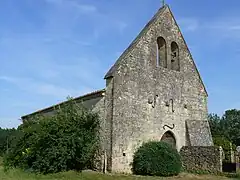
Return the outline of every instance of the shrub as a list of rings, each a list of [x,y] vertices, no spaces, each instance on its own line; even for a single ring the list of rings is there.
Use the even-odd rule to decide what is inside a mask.
[[[99,124],[98,115],[84,108],[70,99],[66,105],[59,107],[56,110],[55,114],[51,116],[40,116],[24,121],[22,125],[19,128],[23,134],[16,144],[15,148],[11,148],[5,159],[5,166],[9,166],[18,167],[30,171],[38,172],[46,174],[49,173],[54,173],[62,171],[75,170],[80,171],[90,165],[98,147],[98,140]]]
[[[170,176],[177,175],[180,173],[182,165],[179,153],[168,144],[164,142],[157,142],[153,141],[153,142],[144,143],[136,152],[135,154],[134,154],[132,166],[133,164],[132,170],[134,174],[141,175],[162,176]]]

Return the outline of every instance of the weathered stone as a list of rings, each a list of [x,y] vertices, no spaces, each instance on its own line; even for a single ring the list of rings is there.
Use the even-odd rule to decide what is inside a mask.
[[[183,164],[183,168],[187,171],[194,172],[199,171],[214,172],[222,172],[222,160],[221,149],[218,147],[210,146],[212,147],[205,147],[197,146],[199,147],[190,146],[186,146],[181,148],[180,153]]]
[[[210,131],[207,120],[207,93],[191,55],[173,16],[168,6],[163,6],[129,47],[105,76],[106,79],[111,79],[113,83],[113,105],[112,126],[113,130],[112,137],[112,170],[116,172],[131,172],[131,166],[129,165],[132,161],[133,154],[144,141],[155,140],[161,140],[161,138],[167,131],[171,131],[174,135],[176,139],[176,148],[179,150],[184,146],[192,144],[203,146],[213,145]],[[192,133],[196,137],[188,139],[187,129],[185,123],[189,120],[201,121],[201,124],[205,124],[204,128],[198,127],[203,134],[199,134],[199,143],[195,144],[198,131]],[[167,65],[161,62],[157,63],[157,51],[162,51],[162,46],[157,50],[157,39],[160,37],[164,38],[166,45],[166,55]],[[180,71],[175,64],[171,65],[172,59],[171,48],[172,42],[176,43],[179,48],[178,52]],[[167,128],[165,125],[172,127],[174,123],[174,128]],[[123,152],[126,152],[124,157]]]
[[[187,120],[186,123],[188,131],[189,141],[189,145],[192,146],[213,146],[213,142],[212,139],[209,125],[208,121],[191,120]]]

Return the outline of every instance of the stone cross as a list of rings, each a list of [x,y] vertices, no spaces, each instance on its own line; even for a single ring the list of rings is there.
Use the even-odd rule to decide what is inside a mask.
[[[165,0],[162,0],[162,6],[166,5],[165,4]]]

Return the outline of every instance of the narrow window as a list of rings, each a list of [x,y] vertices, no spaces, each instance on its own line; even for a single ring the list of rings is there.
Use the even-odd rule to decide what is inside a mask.
[[[166,68],[167,66],[167,51],[166,42],[164,38],[162,37],[158,37],[157,40],[157,64],[156,62],[157,66],[161,66]]]
[[[171,69],[173,70],[180,71],[180,67],[179,54],[179,50],[178,46],[176,42],[172,42],[171,45]]]

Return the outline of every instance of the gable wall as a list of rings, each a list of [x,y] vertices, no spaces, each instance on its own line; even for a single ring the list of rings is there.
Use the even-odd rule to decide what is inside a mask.
[[[157,21],[151,25],[148,31],[140,40],[136,46],[121,62],[114,74],[113,118],[112,153],[112,170],[122,172],[131,172],[131,164],[134,151],[145,141],[154,140],[160,140],[162,136],[168,129],[164,130],[162,126],[176,124],[172,131],[176,137],[178,150],[183,146],[188,145],[186,134],[186,120],[207,120],[207,108],[206,93],[200,91],[203,86],[193,63],[191,57],[183,40],[179,34],[177,26],[176,26],[169,10],[167,8],[161,16],[161,21]],[[172,41],[176,41],[179,46],[180,52],[180,72],[175,71],[160,67],[156,67],[156,41],[158,36],[164,37],[167,43],[168,49],[168,64],[170,64],[170,45]],[[154,109],[148,102],[154,101],[155,95],[158,95]],[[170,99],[174,99],[174,114],[172,111]],[[168,101],[170,104],[169,108],[164,104]],[[183,107],[186,103],[187,109]]]

